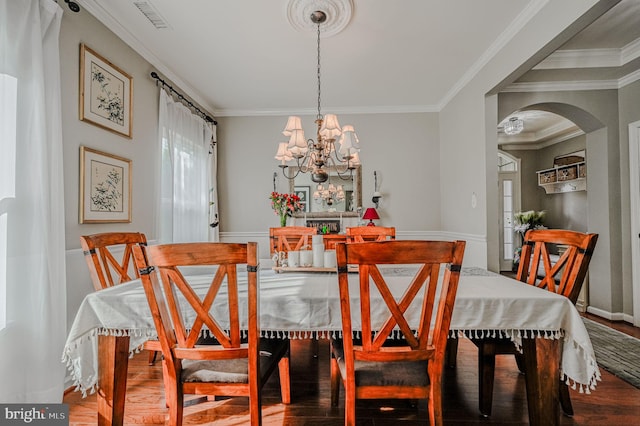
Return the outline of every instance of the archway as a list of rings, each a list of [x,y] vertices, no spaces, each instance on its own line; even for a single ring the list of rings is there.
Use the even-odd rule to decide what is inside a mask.
[[[587,184],[588,199],[599,201],[588,203],[587,211],[587,231],[600,234],[597,248],[590,266],[590,283],[595,283],[590,294],[589,305],[595,305],[588,311],[596,313],[605,313],[605,317],[619,309],[621,294],[620,260],[613,249],[620,240],[620,219],[612,213],[619,211],[619,196],[616,192],[615,178],[610,171],[609,160],[617,148],[613,143],[618,137],[617,117],[607,111],[605,106],[611,102],[604,102],[592,109],[594,93],[580,94],[555,92],[551,93],[502,93],[498,95],[498,123],[515,111],[539,110],[555,113],[575,123],[585,134],[589,165]],[[495,247],[489,253],[498,253],[499,230],[496,226],[489,230],[494,236],[490,241]],[[567,99],[571,99],[572,103],[563,102]],[[495,258],[487,263],[496,263]],[[534,178],[523,175],[523,179]]]

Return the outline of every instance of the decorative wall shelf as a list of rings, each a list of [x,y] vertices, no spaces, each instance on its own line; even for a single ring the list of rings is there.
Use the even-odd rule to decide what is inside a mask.
[[[585,162],[578,162],[548,169],[537,171],[538,185],[544,188],[547,194],[560,193],[579,191],[586,191],[586,177],[587,171]]]

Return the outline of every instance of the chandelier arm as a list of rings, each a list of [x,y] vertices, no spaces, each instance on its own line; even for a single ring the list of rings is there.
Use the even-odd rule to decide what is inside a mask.
[[[279,165],[278,168],[279,166],[282,170],[283,175],[286,179],[291,180],[295,179],[295,178],[300,172],[300,167],[295,174],[291,175],[292,174],[287,174],[285,170],[289,168],[291,168],[287,165]]]
[[[337,174],[340,179],[346,181],[353,179],[353,171],[355,167],[351,165],[349,160],[344,164],[344,168],[341,172],[340,166],[344,162],[336,162],[332,157],[328,157],[327,165],[334,167]],[[348,174],[347,176],[347,172],[349,172]]]

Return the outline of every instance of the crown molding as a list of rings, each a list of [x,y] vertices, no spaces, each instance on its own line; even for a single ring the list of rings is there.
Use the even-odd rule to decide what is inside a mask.
[[[532,69],[536,70],[587,68],[619,67],[628,63],[640,56],[640,39],[637,39],[620,48],[598,49],[589,49],[559,50],[551,54]]]
[[[533,68],[533,70],[567,69],[582,68],[618,67],[622,65],[621,58],[621,49],[597,49],[563,50],[559,50],[551,54],[545,59]]]
[[[335,108],[327,107],[323,107],[323,110],[336,114],[382,114],[405,113],[435,113],[440,112],[440,108],[435,105],[410,105],[408,106],[385,106],[363,107],[341,107]],[[213,110],[215,117],[254,116],[277,116],[300,115],[311,115],[315,116],[317,113],[317,109],[309,108],[298,108],[294,109],[225,109]]]
[[[501,91],[503,92],[534,92],[557,91],[597,90],[618,89],[619,85],[617,80],[596,80],[594,81],[568,81],[546,82],[513,83]]]
[[[500,147],[500,149],[509,150],[537,150],[548,147],[567,140],[583,135],[585,133],[581,130],[577,129],[573,131],[541,142],[531,141],[520,143],[511,139],[507,142],[501,142],[498,139],[498,144]]]

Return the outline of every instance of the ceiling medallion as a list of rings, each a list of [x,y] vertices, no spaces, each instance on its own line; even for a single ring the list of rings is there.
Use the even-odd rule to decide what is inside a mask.
[[[323,11],[326,15],[326,20],[322,25],[322,36],[323,38],[332,36],[342,31],[350,22],[353,10],[353,0],[290,0],[287,9],[287,17],[291,25],[297,30],[303,32],[315,32],[317,28],[315,23],[310,20],[310,16],[317,11]]]

